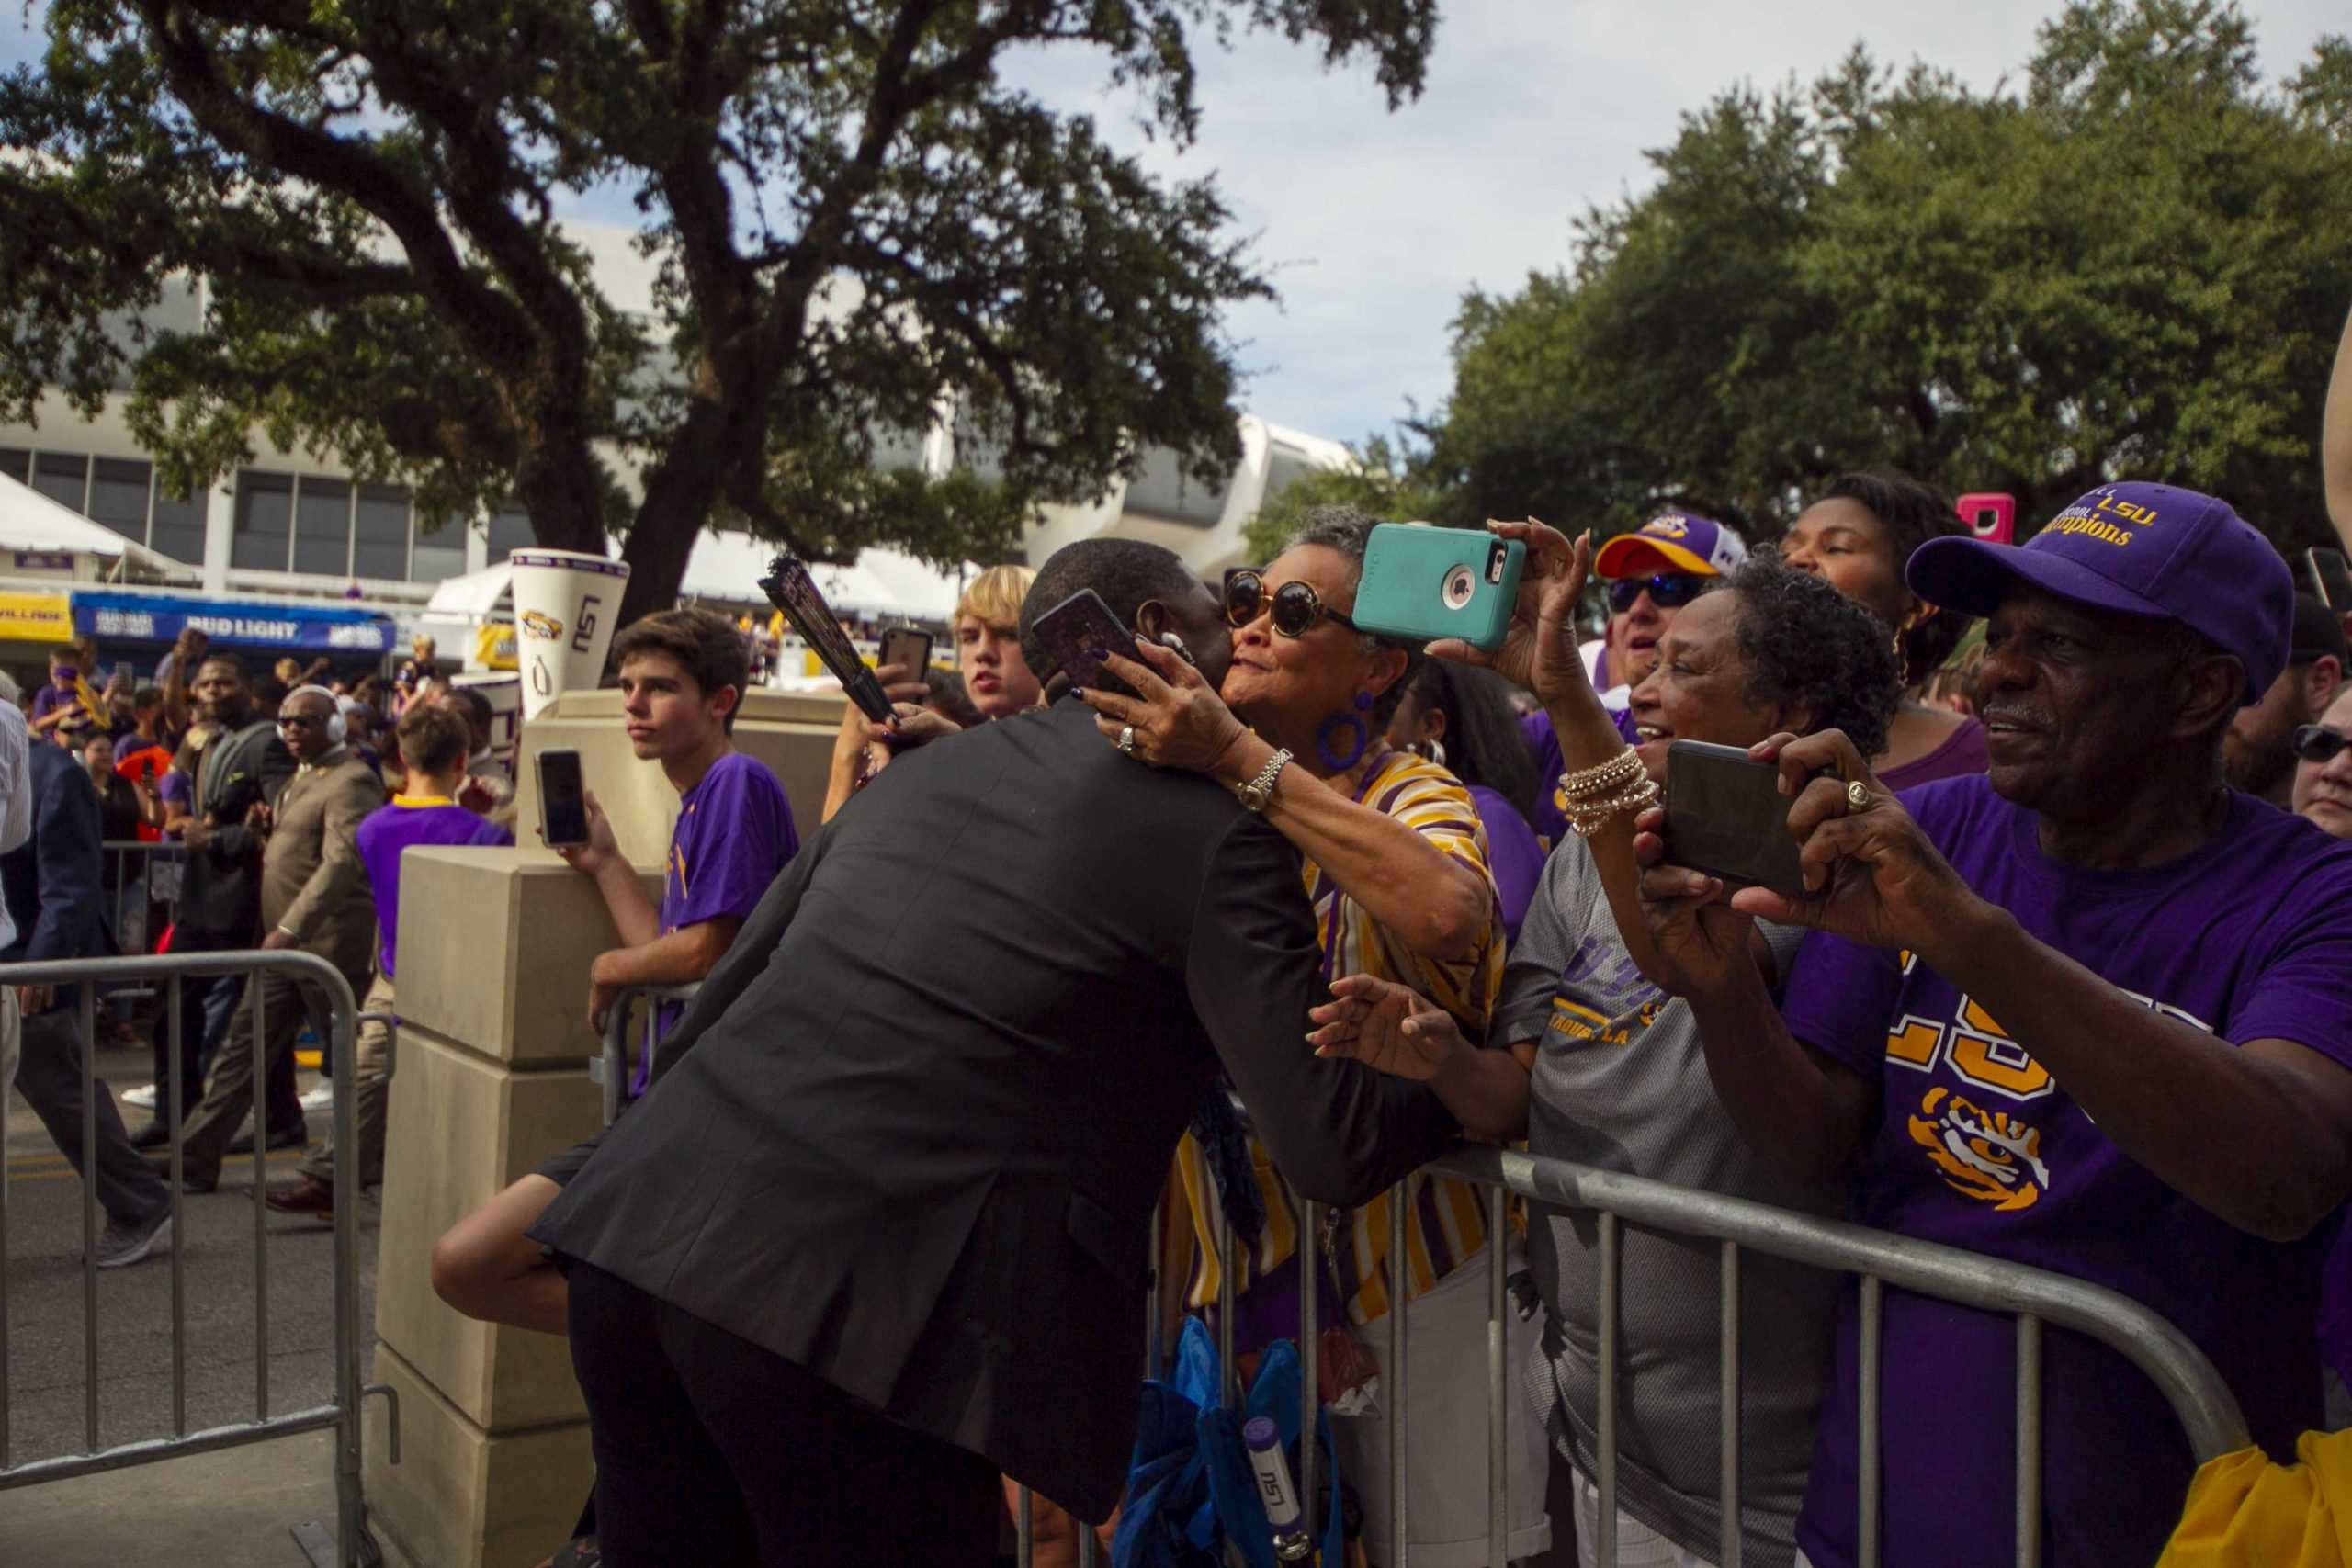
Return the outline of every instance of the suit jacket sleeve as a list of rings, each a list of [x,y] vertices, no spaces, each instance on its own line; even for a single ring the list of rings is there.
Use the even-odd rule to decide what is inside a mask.
[[[323,803],[322,857],[279,923],[300,942],[311,941],[324,922],[341,913],[355,895],[368,888],[367,872],[355,841],[359,822],[384,802],[381,788],[363,769],[340,770],[328,784],[329,794]]]
[[[96,792],[79,765],[57,771],[35,807],[35,845],[38,871],[38,916],[22,957],[26,961],[63,959],[91,955],[98,951],[97,932],[102,929],[101,876],[101,822]]]
[[[1227,836],[1211,864],[1193,924],[1186,976],[1190,998],[1280,1170],[1309,1199],[1340,1205],[1363,1201],[1444,1149],[1459,1131],[1458,1123],[1427,1089],[1346,1060],[1318,1058],[1305,1042],[1310,1008],[1328,998],[1311,912],[1303,896],[1296,854],[1276,831],[1254,817],[1244,817]]]
[[[275,807],[298,766],[291,753],[274,734],[262,737],[255,760],[260,798]],[[216,863],[226,867],[243,863],[257,853],[260,847],[257,836],[244,825],[241,810],[233,820],[219,824],[210,847]]]

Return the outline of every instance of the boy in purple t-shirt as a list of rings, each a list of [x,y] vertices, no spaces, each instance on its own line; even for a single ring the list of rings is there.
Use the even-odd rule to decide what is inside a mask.
[[[1692,1004],[1717,1092],[1749,1140],[1803,1173],[1856,1176],[1855,1213],[1865,1224],[2092,1280],[2142,1302],[2188,1336],[2235,1393],[2254,1438],[2279,1460],[2321,1415],[2313,1326],[2318,1269],[2352,1181],[2352,847],[2224,785],[2221,739],[2235,711],[2267,689],[2286,662],[2292,580],[2272,547],[2219,500],[2168,487],[2126,482],[2086,494],[2021,549],[1946,537],[1914,553],[1907,580],[1929,602],[1991,619],[1976,697],[1988,731],[1989,773],[1890,795],[1841,734],[1775,739],[1815,897],[1797,902],[1752,887],[1724,900],[1721,882],[1669,865],[1655,816],[1637,840],[1663,969]],[[1892,1568],[1967,1568],[2008,1558],[2015,1537],[2015,1330],[2007,1317],[1888,1291],[1879,1363],[1883,1561]],[[2154,1561],[2180,1515],[2193,1457],[2168,1404],[2120,1354],[2055,1329],[2043,1346],[2042,1560],[2052,1568]],[[1860,1324],[1849,1290],[1797,1540],[1815,1568],[1848,1568],[1858,1557]],[[1814,925],[1777,1010],[1747,951],[1750,917]]]
[[[650,614],[619,632],[614,646],[628,732],[639,759],[657,761],[682,797],[658,906],[648,900],[592,793],[588,795],[589,843],[559,851],[571,864],[594,877],[625,943],[598,956],[591,970],[590,1018],[599,1031],[622,987],[698,983],[716,964],[759,899],[799,847],[788,801],[781,784],[763,763],[733,749],[730,731],[750,673],[742,640],[726,618],[700,609]]]
[[[375,973],[360,1010],[369,1016],[357,1027],[356,1093],[358,1140],[356,1163],[363,1187],[381,1180],[387,1086],[383,1068],[392,1027],[401,857],[407,849],[422,846],[511,846],[512,831],[456,804],[454,796],[465,777],[470,736],[463,716],[436,705],[414,705],[397,728],[397,742],[406,771],[403,791],[363,818],[354,836],[368,880],[379,925]],[[265,1199],[277,1212],[332,1217],[334,1200],[334,1152],[331,1141],[305,1157],[297,1184],[270,1189]]]

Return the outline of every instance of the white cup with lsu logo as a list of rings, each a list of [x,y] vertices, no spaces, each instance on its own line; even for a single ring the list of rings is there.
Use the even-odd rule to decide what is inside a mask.
[[[601,677],[629,569],[626,563],[580,552],[533,547],[513,551],[510,559],[524,719],[533,719],[566,690],[594,688]]]

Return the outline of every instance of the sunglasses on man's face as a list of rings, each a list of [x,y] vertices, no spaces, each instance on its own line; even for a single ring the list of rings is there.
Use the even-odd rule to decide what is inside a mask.
[[[2324,725],[2313,724],[2298,727],[2292,733],[2292,745],[2295,754],[2304,761],[2324,765],[2335,760],[2352,740],[2341,732]]]
[[[1690,574],[1665,574],[1645,578],[1631,578],[1613,581],[1609,584],[1608,596],[1612,613],[1621,614],[1631,610],[1643,592],[1648,592],[1654,604],[1660,609],[1675,609],[1686,604],[1696,597],[1704,584],[1704,579]]]
[[[1224,606],[1227,622],[1236,629],[1244,628],[1269,612],[1274,630],[1293,639],[1304,636],[1327,618],[1354,631],[1356,626],[1347,615],[1325,604],[1314,585],[1297,579],[1269,589],[1261,571],[1246,568],[1228,570],[1224,579]]]

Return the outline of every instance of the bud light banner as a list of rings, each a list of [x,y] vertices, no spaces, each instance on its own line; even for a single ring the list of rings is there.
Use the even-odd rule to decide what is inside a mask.
[[[367,611],[330,605],[264,601],[228,602],[152,595],[74,591],[72,596],[74,631],[101,641],[173,643],[187,626],[205,633],[213,644],[226,648],[293,650],[374,658],[394,647],[395,628],[390,619]]]

